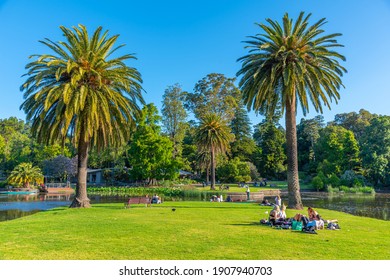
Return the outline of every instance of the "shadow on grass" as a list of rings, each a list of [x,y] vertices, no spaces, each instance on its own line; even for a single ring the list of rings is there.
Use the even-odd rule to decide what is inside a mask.
[[[260,224],[256,222],[253,222],[249,223],[242,223],[228,224],[226,225],[241,226],[260,226]]]

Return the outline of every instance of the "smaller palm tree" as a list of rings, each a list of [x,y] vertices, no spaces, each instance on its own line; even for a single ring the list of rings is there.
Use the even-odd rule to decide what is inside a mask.
[[[225,152],[230,143],[234,140],[234,136],[231,132],[230,128],[227,124],[222,118],[222,117],[214,113],[207,113],[201,117],[199,126],[196,133],[196,142],[200,151],[209,151],[211,156],[211,189],[215,189],[215,175],[216,161],[215,163],[216,154]]]
[[[40,168],[37,167],[32,165],[32,163],[22,163],[17,166],[13,170],[8,178],[8,183],[20,186],[21,185],[26,188],[30,188],[30,183],[36,184],[40,184],[44,182],[44,177],[41,172]]]

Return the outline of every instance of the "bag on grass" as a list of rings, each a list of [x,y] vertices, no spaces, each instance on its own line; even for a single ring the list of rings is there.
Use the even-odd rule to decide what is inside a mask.
[[[303,226],[302,222],[297,221],[293,220],[292,223],[292,230],[302,231],[300,230],[302,230],[302,226]]]

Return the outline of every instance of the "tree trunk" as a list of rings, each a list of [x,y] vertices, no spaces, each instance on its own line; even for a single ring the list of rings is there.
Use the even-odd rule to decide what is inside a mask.
[[[78,167],[77,178],[76,193],[75,197],[70,206],[70,208],[90,208],[90,201],[87,195],[87,168],[88,156],[89,142],[84,141],[84,134],[85,133],[81,132],[80,137],[78,148]]]
[[[214,190],[215,190],[215,156],[214,147],[212,147],[211,150],[211,188],[209,189]]]
[[[296,123],[296,99],[295,92],[292,96],[291,100],[287,101],[286,112],[286,133],[287,155],[287,171],[288,193],[288,208],[301,210],[303,207],[301,198],[299,181],[298,168],[297,142]]]
[[[210,178],[209,180],[210,177],[210,173],[209,175],[210,171],[209,166],[208,164],[206,167],[206,185],[208,185],[210,181]]]

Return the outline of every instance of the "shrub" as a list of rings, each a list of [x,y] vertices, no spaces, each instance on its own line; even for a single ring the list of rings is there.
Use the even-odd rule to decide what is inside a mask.
[[[332,185],[328,185],[327,188],[327,192],[330,193],[339,192],[340,191],[339,188],[335,187],[332,187]]]
[[[327,184],[331,185],[333,187],[338,187],[340,185],[340,181],[339,177],[335,174],[331,174],[329,178],[327,180]]]
[[[318,176],[318,175],[314,177],[311,183],[312,183],[313,187],[314,187],[319,191],[324,189],[324,183],[320,176]]]

